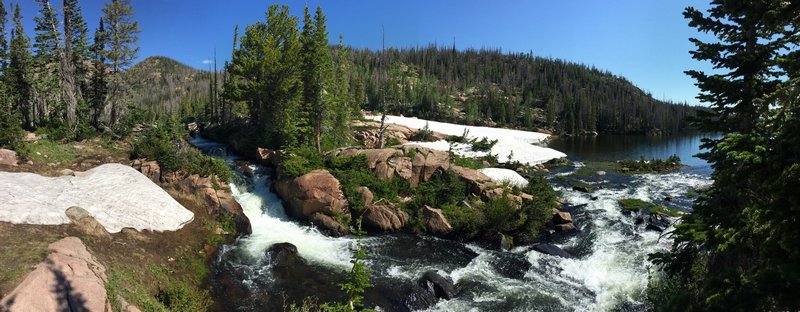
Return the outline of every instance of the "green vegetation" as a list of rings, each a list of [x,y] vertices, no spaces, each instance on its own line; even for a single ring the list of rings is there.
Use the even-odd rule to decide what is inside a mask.
[[[68,164],[76,158],[76,153],[73,144],[69,144],[59,143],[45,139],[41,139],[33,143],[26,144],[26,152],[23,156],[29,160],[33,161],[35,163],[55,163]]]
[[[315,150],[311,147],[307,146],[287,150],[285,154],[281,156],[280,162],[278,165],[279,176],[289,178],[298,177],[317,169],[323,168],[324,164],[322,156]]]
[[[164,171],[177,171],[181,170],[193,174],[198,174],[204,176],[216,176],[225,181],[231,181],[234,173],[224,160],[205,155],[194,147],[188,145],[184,139],[188,134],[176,121],[172,120],[162,124],[157,124],[149,129],[133,143],[133,149],[131,153],[131,159],[143,158],[151,160],[156,160]]]
[[[648,161],[643,158],[638,161],[632,160],[622,160],[617,162],[619,171],[629,173],[662,173],[676,170],[682,166],[680,158],[676,155],[672,155],[665,160],[655,159]]]
[[[455,232],[467,239],[471,239],[488,231],[493,230],[519,237],[536,237],[552,217],[552,209],[558,207],[558,195],[542,176],[534,176],[529,180],[529,184],[522,191],[533,196],[533,200],[521,203],[514,202],[508,194],[495,198],[471,208],[450,203],[440,206],[453,227]]]
[[[422,129],[418,129],[417,131],[413,133],[409,139],[411,141],[432,142],[437,140],[433,133],[434,132],[429,129],[429,126],[427,122],[426,124]]]
[[[350,204],[350,209],[359,214],[365,209],[362,197],[357,191],[358,187],[365,186],[372,192],[375,201],[385,199],[394,202],[397,200],[398,195],[409,192],[410,187],[407,181],[401,178],[394,178],[389,181],[385,181],[377,178],[373,172],[368,168],[366,155],[357,155],[349,157],[331,157],[326,162],[326,168],[340,181],[342,190]]]
[[[667,216],[672,217],[679,217],[684,214],[677,210],[669,208],[649,202],[638,199],[632,198],[626,198],[618,201],[623,210],[629,212],[634,212],[639,213],[644,211],[645,212],[653,214],[658,214]]]
[[[691,38],[697,49],[691,52],[695,59],[716,65],[711,73],[692,70],[686,72],[696,80],[701,93],[697,97],[710,106],[711,111],[700,115],[695,124],[703,131],[724,133],[722,138],[704,141],[700,157],[711,163],[713,184],[694,203],[692,213],[683,216],[672,234],[673,242],[671,250],[650,256],[659,269],[653,276],[648,294],[654,308],[665,311],[791,311],[800,310],[800,298],[796,295],[800,280],[800,229],[796,223],[800,198],[797,188],[800,172],[797,157],[800,153],[800,100],[800,53],[796,48],[800,42],[797,18],[800,14],[799,3],[763,0],[745,2],[721,0],[713,2],[706,13],[690,7],[683,11],[691,26],[716,37],[707,41]]]
[[[484,137],[479,140],[477,139],[473,139],[469,141],[472,147],[473,152],[474,151],[486,151],[490,150],[495,144],[496,146],[497,140],[489,140],[488,138]]]
[[[186,252],[186,254],[179,257],[175,265],[194,270],[191,277],[176,277],[170,267],[166,265],[150,265],[144,270],[132,270],[124,268],[112,267],[108,270],[108,281],[105,286],[107,293],[112,305],[116,311],[122,311],[119,299],[124,298],[130,303],[145,311],[205,311],[210,307],[211,302],[209,291],[198,289],[198,281],[205,279],[208,271],[202,258],[196,255],[188,255],[192,252]],[[142,273],[143,277],[136,275]],[[148,280],[154,283],[145,282]]]
[[[463,167],[473,169],[480,169],[484,167],[482,161],[478,159],[469,157],[465,157],[458,155],[454,153],[450,153],[450,157],[452,164]]]

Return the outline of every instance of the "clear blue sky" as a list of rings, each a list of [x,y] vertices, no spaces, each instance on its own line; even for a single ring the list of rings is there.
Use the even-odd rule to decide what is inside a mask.
[[[706,10],[708,1],[694,0],[629,0],[607,1],[585,0],[541,1],[507,1],[443,0],[363,1],[349,0],[325,1],[309,0],[278,2],[289,5],[295,16],[301,16],[304,4],[314,7],[321,5],[327,17],[331,41],[336,43],[341,33],[347,45],[377,49],[381,46],[381,25],[385,28],[387,46],[397,47],[424,46],[431,42],[449,46],[454,42],[458,48],[500,48],[505,51],[532,52],[538,56],[557,58],[593,66],[627,78],[641,88],[658,98],[697,103],[695,96],[698,91],[691,79],[682,73],[687,69],[709,69],[709,65],[693,61],[688,53],[693,47],[686,38],[698,35],[682,16],[683,8],[690,6]],[[156,55],[168,56],[194,67],[207,69],[216,47],[219,65],[230,56],[234,25],[244,26],[264,19],[269,1],[241,0],[133,0],[135,15],[141,29],[139,60]],[[79,0],[90,31],[96,28],[104,0]],[[39,8],[33,0],[21,0],[26,30],[32,37],[33,19]],[[61,0],[50,0],[60,10]]]

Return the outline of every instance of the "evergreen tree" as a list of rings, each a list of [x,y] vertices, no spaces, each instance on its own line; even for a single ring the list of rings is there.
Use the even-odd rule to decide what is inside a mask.
[[[231,77],[226,93],[233,101],[243,101],[247,103],[250,123],[258,129],[263,129],[261,140],[270,147],[296,147],[299,142],[298,138],[297,119],[302,93],[300,43],[297,28],[297,18],[290,15],[287,6],[272,5],[267,9],[267,22],[260,22],[247,26],[239,47],[234,50],[229,70]]]
[[[691,38],[696,47],[692,54],[695,59],[712,62],[717,70],[713,73],[688,71],[702,91],[698,98],[711,105],[714,112],[701,116],[698,123],[702,130],[726,133],[721,139],[705,141],[702,147],[708,151],[700,155],[713,165],[713,184],[695,203],[692,213],[683,217],[673,233],[674,240],[671,252],[655,254],[652,260],[664,266],[665,277],[654,282],[656,290],[652,298],[657,306],[665,310],[774,311],[800,309],[800,298],[796,295],[800,280],[800,230],[796,223],[800,206],[800,195],[796,191],[800,183],[798,109],[800,53],[797,48],[800,43],[800,2],[762,0],[745,2],[729,0],[715,0],[707,15],[690,7],[684,13],[691,26],[716,36],[719,40],[711,43]]]
[[[8,41],[6,36],[7,28],[6,30],[7,20],[7,12],[4,5],[3,1],[0,1],[0,79],[5,75],[5,71],[8,64]]]
[[[105,40],[107,40],[103,53],[110,67],[110,75],[108,82],[107,99],[111,106],[110,117],[110,123],[112,126],[116,124],[124,109],[123,104],[126,87],[121,76],[122,71],[129,67],[137,56],[139,49],[136,45],[138,38],[139,29],[138,24],[133,18],[134,11],[129,0],[113,0],[105,5],[102,10],[104,14],[101,19],[105,25]]]
[[[23,127],[32,130],[34,127],[34,117],[36,114],[32,100],[32,57],[30,50],[30,41],[24,30],[19,4],[14,6],[14,12],[12,20],[14,27],[11,33],[11,39],[9,45],[9,65],[4,78],[4,82],[9,88],[7,96],[12,100],[12,109],[21,113]]]
[[[34,18],[35,24],[35,34],[33,46],[34,50],[34,75],[33,88],[34,94],[33,98],[36,111],[36,126],[49,122],[58,122],[61,117],[62,107],[60,69],[60,38],[61,34],[56,27],[59,23],[56,11],[52,8],[48,0],[36,0],[40,7],[39,14]]]
[[[303,66],[303,89],[304,107],[307,111],[307,115],[311,125],[311,137],[308,141],[313,143],[319,153],[322,149],[321,145],[324,128],[330,117],[330,98],[327,94],[326,88],[330,84],[332,77],[332,63],[328,43],[328,34],[326,24],[326,19],[320,7],[317,8],[313,21],[306,5],[304,12],[304,24],[301,39],[302,44],[301,51]]]
[[[89,73],[90,69],[87,63],[91,60],[92,54],[88,36],[88,27],[82,15],[78,0],[63,0],[65,47],[68,42],[71,49],[71,62],[74,69],[74,75],[77,86],[77,95],[79,103],[84,103],[88,100],[86,98],[89,92]]]
[[[106,99],[108,91],[108,85],[107,76],[109,71],[104,53],[107,41],[107,35],[102,18],[101,18],[98,28],[94,31],[94,42],[91,49],[93,54],[92,59],[92,71],[91,86],[89,100],[92,111],[92,123],[95,128],[101,129],[102,119],[106,106]]]

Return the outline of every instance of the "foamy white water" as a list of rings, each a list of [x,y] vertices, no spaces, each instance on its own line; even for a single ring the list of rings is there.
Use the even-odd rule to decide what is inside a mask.
[[[263,176],[255,178],[253,190],[249,192],[241,189],[235,184],[230,184],[233,195],[236,200],[242,207],[252,226],[252,234],[240,240],[239,246],[247,250],[252,257],[257,258],[262,256],[267,248],[274,244],[287,242],[296,246],[299,254],[302,258],[320,264],[338,267],[348,267],[351,256],[350,248],[352,243],[352,239],[327,237],[313,227],[300,225],[288,220],[281,202],[275,194],[269,191],[268,178]]]

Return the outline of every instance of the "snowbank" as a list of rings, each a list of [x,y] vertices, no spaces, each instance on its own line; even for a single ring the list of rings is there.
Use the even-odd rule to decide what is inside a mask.
[[[500,182],[507,182],[511,184],[519,187],[523,187],[527,186],[528,182],[525,178],[515,171],[509,169],[499,168],[484,168],[478,170],[495,181]]]
[[[450,135],[460,136],[467,130],[467,137],[471,139],[480,139],[485,137],[491,140],[497,140],[497,144],[488,152],[473,152],[468,144],[453,144],[453,151],[460,155],[468,157],[480,157],[489,153],[495,154],[500,162],[515,161],[530,165],[542,163],[552,159],[567,157],[564,153],[553,149],[534,145],[541,142],[550,135],[542,133],[508,129],[460,125],[426,120],[422,119],[387,115],[386,122],[421,129],[427,125],[430,130]],[[406,143],[438,150],[450,150],[450,144],[445,140],[434,142],[412,142]],[[380,121],[381,116],[364,116],[368,119]]]
[[[17,224],[42,224],[46,225],[65,224],[70,222],[65,213],[66,209],[72,206],[81,206],[111,233],[119,232],[124,227],[131,227],[139,230],[168,231],[177,230],[193,220],[193,213],[186,209],[163,190],[135,169],[121,164],[105,164],[74,176],[47,177],[31,173],[18,173],[0,172],[0,220]]]

